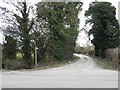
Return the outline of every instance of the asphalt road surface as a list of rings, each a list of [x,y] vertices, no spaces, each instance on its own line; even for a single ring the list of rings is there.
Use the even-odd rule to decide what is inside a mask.
[[[97,66],[95,62],[92,58],[82,55],[78,54],[74,54],[80,57],[80,59],[76,62],[69,64],[65,66],[49,69],[40,70],[34,71],[6,71],[0,72],[2,75],[2,88],[118,88],[118,72],[116,71],[102,69],[98,66]]]

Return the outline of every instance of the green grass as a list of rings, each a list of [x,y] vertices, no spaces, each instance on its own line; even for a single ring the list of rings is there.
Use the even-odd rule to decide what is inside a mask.
[[[23,58],[22,54],[21,53],[17,53],[16,56],[17,61],[18,60],[22,60]]]
[[[95,59],[96,63],[100,66],[101,66],[101,68],[112,70],[118,70],[114,64],[113,65],[112,61],[98,57],[94,56],[90,56]]]

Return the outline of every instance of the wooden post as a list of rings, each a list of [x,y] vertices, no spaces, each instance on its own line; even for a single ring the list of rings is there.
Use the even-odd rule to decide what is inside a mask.
[[[37,49],[39,48],[35,47],[35,65],[37,69]]]

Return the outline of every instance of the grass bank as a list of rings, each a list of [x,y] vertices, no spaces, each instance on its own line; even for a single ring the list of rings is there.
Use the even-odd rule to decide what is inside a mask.
[[[65,60],[60,62],[60,61],[54,64],[48,66],[44,66],[32,69],[25,69],[13,70],[16,71],[33,71],[38,70],[47,69],[59,67],[67,65],[71,63],[73,63],[77,61],[80,57],[76,56],[73,56],[73,58],[69,60]],[[11,70],[1,69],[3,70],[1,71],[13,71]]]
[[[112,61],[98,57],[94,56],[89,56],[95,59],[96,63],[100,66],[101,66],[101,68],[105,69],[114,70],[118,70],[118,69],[112,62]]]

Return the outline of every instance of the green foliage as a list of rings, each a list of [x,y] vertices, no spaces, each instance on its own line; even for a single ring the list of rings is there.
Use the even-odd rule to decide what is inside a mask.
[[[115,14],[116,16],[115,10],[116,10],[114,6],[110,5],[112,4],[108,2],[95,2],[91,3],[88,11],[86,11],[85,16],[89,18],[86,21],[86,23],[92,24],[92,29],[90,29],[89,34],[90,35],[92,34],[94,37],[92,41],[90,41],[94,44],[92,45],[95,45],[95,54],[96,56],[105,57],[105,51],[107,48],[111,48],[118,47],[119,43],[118,43],[120,39],[119,37],[119,33],[120,34],[118,21],[116,19]]]
[[[23,60],[23,57],[21,53],[17,53],[16,55],[16,59],[19,60]]]
[[[28,6],[26,1],[24,2],[19,2],[11,4],[16,8],[16,14],[13,10],[12,13],[10,9],[8,10],[6,10],[5,8],[4,13],[6,13],[6,17],[5,19],[9,20],[8,21],[8,23],[6,23],[6,28],[7,26],[6,30],[3,30],[6,38],[5,40],[6,44],[5,42],[3,46],[4,50],[3,48],[3,53],[4,59],[14,59],[16,56],[16,46],[17,46],[19,50],[22,54],[22,55],[24,62],[26,65],[27,66],[31,66],[32,64],[32,60],[31,56],[32,52],[31,43],[31,31],[33,24],[33,19],[29,18],[30,13],[31,9],[32,8]],[[11,15],[12,16],[7,16],[7,15]],[[9,17],[11,18],[6,18],[8,17]],[[10,25],[7,24],[10,23]],[[15,39],[17,40],[12,40]],[[22,58],[18,58],[21,59],[22,59]]]
[[[33,23],[33,19],[32,21],[30,20],[29,19],[29,14],[30,10],[29,12],[30,8],[28,8],[26,2],[21,2],[18,4],[22,4],[18,7],[17,7],[19,10],[21,14],[21,16],[16,14],[14,14],[14,16],[16,19],[17,23],[19,23],[18,27],[19,31],[19,34],[21,42],[22,50],[21,48],[23,55],[23,57],[26,63],[26,64],[31,65],[32,64],[31,57],[31,49],[32,51],[30,43],[31,44],[31,42],[30,42],[31,38],[30,31],[31,31]]]
[[[0,70],[2,67],[2,45],[0,43]]]
[[[10,58],[8,59],[14,59],[16,57],[16,53],[18,49],[17,48],[17,39],[16,41],[13,37],[9,36],[5,36],[5,39],[6,43],[4,43],[3,48],[3,53],[2,51],[3,56],[3,60]]]
[[[61,60],[68,59],[72,57],[75,44],[75,42],[78,32],[77,30],[79,26],[79,21],[78,14],[81,9],[82,3],[80,2],[47,2],[41,2],[37,4],[37,21],[42,24],[43,27],[41,28],[45,38],[44,40],[40,39],[42,41],[40,42],[41,44],[43,40],[44,41],[43,46],[45,46],[43,50],[42,56],[46,57],[48,59],[52,59]],[[39,51],[41,49],[38,49],[39,54],[40,55],[42,54]],[[37,47],[39,48],[42,48],[41,47]]]
[[[16,56],[16,60],[24,60],[22,54],[21,53],[17,53]],[[31,54],[32,61],[34,61],[34,54]]]
[[[4,65],[2,66],[4,69],[17,70],[15,69],[25,68],[21,66],[23,65],[22,64],[21,60],[11,59],[7,59],[1,63]]]
[[[94,55],[94,49],[93,48],[95,47],[91,46],[85,47],[75,46],[74,52],[79,54],[90,55]]]
[[[10,40],[9,40],[5,42],[9,42],[13,40],[11,39],[14,38],[16,39],[17,46],[19,50],[16,55],[16,51],[13,50],[14,52],[14,58],[8,58],[10,57],[6,55],[5,58],[6,61],[4,61],[5,66],[3,67],[10,69],[14,69],[19,68],[19,62],[22,62],[23,65],[21,66],[24,68],[30,68],[32,67],[34,55],[33,55],[36,46],[37,48],[38,46],[38,63],[41,64],[41,62],[53,62],[57,60],[59,61],[71,59],[73,57],[73,53],[76,39],[78,34],[79,22],[79,20],[78,15],[81,10],[82,3],[80,2],[39,2],[37,5],[36,16],[35,20],[31,19],[29,15],[30,15],[30,11],[31,7],[28,7],[26,3],[27,2],[17,2],[18,6],[14,5],[16,7],[16,11],[19,12],[16,14],[13,12],[11,17],[14,19],[12,23],[15,23],[9,28],[13,28],[12,29],[8,31],[7,35],[11,37]],[[7,47],[12,50],[12,45],[11,43],[7,43],[8,44]],[[12,42],[14,47],[16,47],[16,45]],[[11,55],[13,53],[7,52]],[[16,60],[13,59],[16,57]],[[16,62],[16,66],[14,65]],[[13,20],[8,20],[11,21]],[[4,46],[6,47],[5,45],[2,46]],[[13,64],[13,68],[12,66]]]

